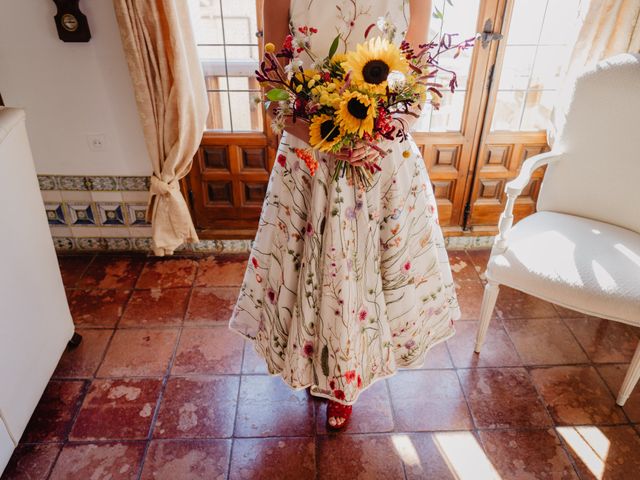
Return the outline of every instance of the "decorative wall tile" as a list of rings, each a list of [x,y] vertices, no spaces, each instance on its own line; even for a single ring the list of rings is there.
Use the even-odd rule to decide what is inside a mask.
[[[85,176],[58,176],[57,179],[58,187],[62,190],[79,190],[77,191],[89,190],[90,183],[89,185]]]
[[[101,225],[125,225],[125,220],[124,216],[123,205],[119,203],[97,203],[96,205]]]
[[[69,203],[68,205],[67,203],[69,215],[69,224],[75,226],[88,225],[96,225],[96,216],[94,212],[92,204],[75,204]]]
[[[150,177],[135,176],[137,177],[116,177],[118,184],[118,189],[124,191],[148,191],[150,187]]]
[[[71,250],[75,249],[74,239],[70,237],[53,237],[54,246],[56,250]]]
[[[38,175],[39,186],[40,190],[44,191],[47,190],[54,190],[58,189],[56,182],[56,177],[52,175]]]
[[[128,224],[132,226],[147,226],[151,225],[146,221],[146,216],[147,204],[127,204]]]
[[[152,246],[152,239],[150,238],[133,238],[132,240],[134,250],[150,251]]]
[[[45,203],[45,209],[49,225],[65,225],[66,223],[65,215],[64,210],[64,205],[60,203]]]
[[[76,241],[77,248],[81,250],[102,250],[106,249],[106,244],[105,239],[101,238],[87,237],[89,238],[77,238]]]
[[[114,191],[118,190],[117,177],[111,176],[91,176],[86,178],[86,184],[88,185],[88,189],[94,191]]]
[[[128,238],[105,238],[104,240],[106,244],[107,250],[125,251],[132,250],[133,245],[132,244],[132,239]]]

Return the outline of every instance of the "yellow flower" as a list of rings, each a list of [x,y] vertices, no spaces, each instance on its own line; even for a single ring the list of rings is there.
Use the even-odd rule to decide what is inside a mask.
[[[355,133],[361,137],[366,133],[372,134],[374,126],[374,119],[376,111],[376,104],[375,100],[365,94],[354,91],[352,92],[346,92],[342,97],[336,116],[338,124],[348,133]]]
[[[334,117],[325,114],[321,114],[313,118],[309,128],[310,140],[310,145],[315,148],[321,151],[326,152],[332,149],[332,147],[341,140],[342,132]]]
[[[317,96],[316,101],[323,105],[333,107],[331,108],[338,109],[341,99],[340,95],[336,92],[336,88],[334,84],[329,84],[325,86],[317,86],[312,89],[312,93]]]
[[[412,153],[408,150],[405,150],[402,152],[402,156],[405,158],[409,158],[411,154]]]
[[[354,84],[366,89],[371,93],[384,94],[387,84],[387,77],[390,72],[394,70],[404,73],[408,68],[408,64],[397,46],[384,39],[377,37],[357,46],[356,50],[346,53],[346,60],[341,64],[346,71],[351,71],[351,79]]]
[[[275,51],[275,46],[274,44],[269,42],[269,43],[266,44],[264,48],[267,53],[274,53]]]

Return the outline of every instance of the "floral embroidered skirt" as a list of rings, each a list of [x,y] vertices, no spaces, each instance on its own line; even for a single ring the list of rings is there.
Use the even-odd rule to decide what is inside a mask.
[[[281,141],[262,210],[259,226],[239,296],[230,321],[230,328],[253,341],[255,349],[265,361],[271,374],[279,376],[294,389],[311,387],[311,394],[348,404],[354,403],[361,392],[377,380],[394,374],[399,367],[421,367],[429,349],[454,334],[453,322],[460,314],[449,264],[437,218],[436,203],[421,155],[413,140],[393,144],[392,151],[381,161],[382,171],[376,174],[369,189],[358,188],[346,176],[332,182],[333,158],[321,155],[318,169],[313,177],[291,149],[308,147],[302,140],[285,134]]]

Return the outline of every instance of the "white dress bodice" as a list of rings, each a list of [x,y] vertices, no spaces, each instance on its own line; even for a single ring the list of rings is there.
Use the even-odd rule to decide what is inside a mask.
[[[340,35],[341,39],[338,52],[354,49],[357,44],[365,41],[364,33],[370,25],[378,23],[382,19],[395,27],[394,43],[398,44],[404,39],[409,21],[409,0],[291,0],[290,7],[290,24],[294,32],[301,26],[315,27],[319,30],[311,38],[311,49],[313,53],[321,58],[326,56],[336,35]],[[382,35],[382,31],[377,27],[373,27],[367,38]]]

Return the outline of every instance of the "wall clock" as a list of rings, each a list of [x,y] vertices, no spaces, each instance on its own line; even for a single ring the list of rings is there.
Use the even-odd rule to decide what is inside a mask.
[[[88,42],[91,37],[87,17],[79,10],[79,0],[53,0],[57,8],[57,13],[54,17],[59,38],[66,42]]]

